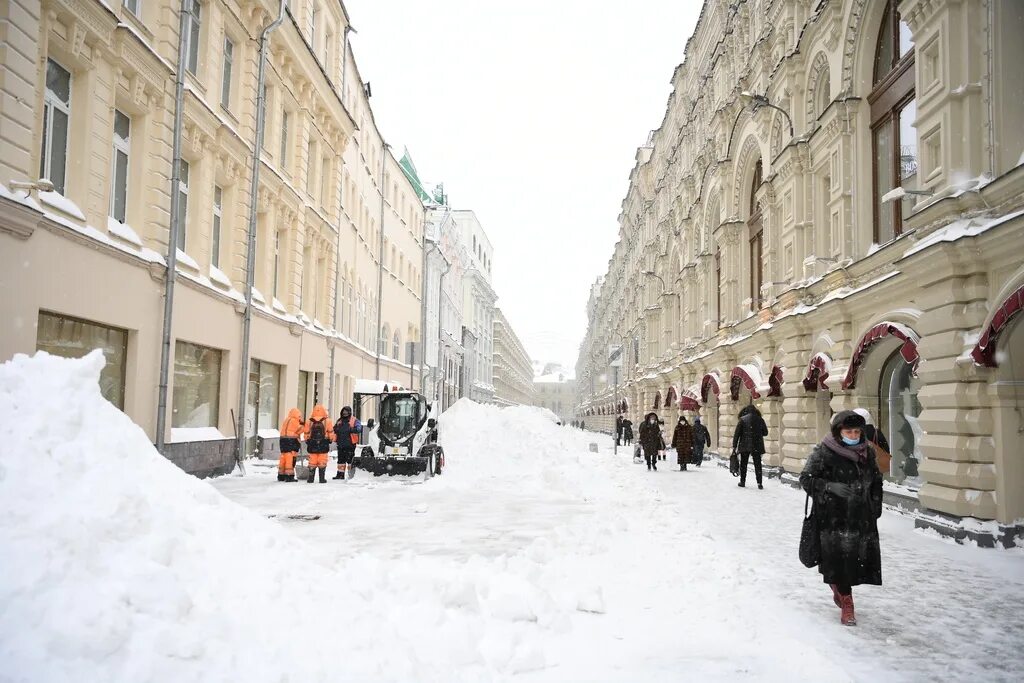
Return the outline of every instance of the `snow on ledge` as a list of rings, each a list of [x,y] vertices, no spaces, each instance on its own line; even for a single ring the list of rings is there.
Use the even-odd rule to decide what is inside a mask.
[[[182,265],[198,273],[200,269],[198,263],[185,252],[180,249],[176,249],[176,258],[179,265]]]
[[[107,229],[109,233],[122,240],[140,249],[143,247],[143,242],[137,233],[128,225],[108,216]]]
[[[172,428],[170,442],[175,443],[203,441],[223,440],[229,438],[224,435],[215,427],[197,427],[195,428]]]
[[[257,436],[264,439],[271,438],[279,438],[280,434],[279,430],[275,429],[266,428],[257,430]]]
[[[46,205],[66,215],[84,222],[86,221],[85,215],[74,202],[53,190],[52,192],[39,192],[38,195],[41,202]]]

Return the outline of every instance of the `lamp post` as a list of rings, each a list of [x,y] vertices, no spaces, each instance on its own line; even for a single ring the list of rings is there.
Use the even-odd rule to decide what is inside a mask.
[[[788,112],[780,107],[771,103],[766,96],[753,93],[749,91],[741,91],[740,98],[746,105],[751,106],[754,113],[761,107],[768,107],[776,110],[780,112],[786,117],[789,126],[790,138],[794,137],[794,129],[793,122]]]

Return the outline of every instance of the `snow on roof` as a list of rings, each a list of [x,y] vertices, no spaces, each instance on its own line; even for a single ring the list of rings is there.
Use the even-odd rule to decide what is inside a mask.
[[[395,391],[405,391],[404,387],[397,383],[371,379],[357,379],[354,386],[353,393],[370,394],[380,394]]]
[[[904,252],[903,257],[905,258],[924,250],[936,244],[944,242],[954,242],[967,237],[973,237],[978,235],[1024,214],[1024,210],[993,218],[983,218],[977,217],[969,219],[959,219],[932,233]]]

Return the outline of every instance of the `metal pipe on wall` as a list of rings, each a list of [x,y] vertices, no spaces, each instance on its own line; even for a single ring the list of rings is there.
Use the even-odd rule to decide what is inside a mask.
[[[245,306],[243,320],[241,361],[239,365],[240,381],[236,451],[236,461],[244,475],[245,439],[245,413],[248,395],[252,309],[252,292],[254,285],[256,236],[257,222],[259,175],[264,134],[266,101],[264,88],[269,34],[281,24],[284,18],[287,0],[281,0],[278,17],[262,30],[259,40],[258,76],[256,87],[256,111],[255,132],[250,189],[250,208],[247,231]]]
[[[379,234],[377,304],[376,329],[375,337],[377,341],[375,352],[375,379],[380,380],[380,365],[382,350],[381,332],[382,328],[382,302],[384,255],[384,223],[385,215],[384,210],[385,198],[384,173],[386,157],[390,146],[382,140],[380,175],[379,183],[380,199],[380,211]],[[382,344],[386,346],[386,339]]]

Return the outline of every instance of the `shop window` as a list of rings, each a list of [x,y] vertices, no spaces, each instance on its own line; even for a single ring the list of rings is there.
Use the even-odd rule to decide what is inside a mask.
[[[904,218],[910,214],[913,204],[913,198],[882,204],[881,196],[898,186],[912,186],[916,184],[918,160],[917,137],[913,126],[916,116],[916,107],[914,87],[914,52],[909,29],[901,19],[894,3],[890,1],[885,8],[875,52],[873,89],[869,96],[872,134],[874,190],[874,239],[876,243],[885,243],[902,235]]]
[[[914,374],[913,364],[907,362],[898,349],[886,360],[881,372],[878,391],[879,407],[879,418],[876,425],[882,427],[888,440],[892,457],[891,475],[894,480],[915,487],[921,484],[919,468],[921,458],[919,441],[922,433],[918,420],[922,407],[918,399],[919,381]]]
[[[120,409],[124,408],[127,347],[127,331],[53,313],[40,311],[38,318],[36,350],[67,358],[80,358],[97,348],[102,350],[107,363],[101,372],[99,381],[101,393],[105,399]]]
[[[172,428],[218,427],[219,419],[219,405],[222,351],[182,341],[177,341],[175,347],[174,383],[172,401]]]
[[[71,86],[71,73],[53,60],[48,58],[46,68],[46,87],[44,98],[42,144],[40,163],[40,177],[49,179],[53,183],[55,191],[63,195],[65,191],[67,152],[69,129]]]
[[[308,417],[312,407],[309,403],[309,394],[310,372],[299,370],[299,377],[297,406],[304,416]]]
[[[276,429],[279,425],[279,405],[281,366],[276,364],[258,360],[253,360],[250,368],[249,379],[249,389],[247,393],[247,413],[246,417],[247,437],[254,437],[261,429]]]

